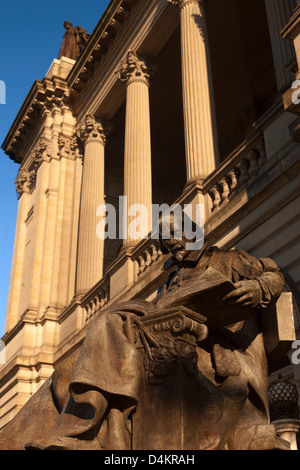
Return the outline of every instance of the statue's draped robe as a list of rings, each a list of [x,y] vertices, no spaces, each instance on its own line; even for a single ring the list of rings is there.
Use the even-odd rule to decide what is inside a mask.
[[[77,60],[84,46],[87,41],[89,36],[85,30],[79,26],[74,27],[72,26],[71,28],[66,30],[63,39],[60,49],[58,58],[66,57],[73,60]]]
[[[0,449],[24,448],[25,443],[43,441],[45,446],[61,436],[71,436],[77,443],[83,435],[84,448],[115,449],[129,449],[135,446],[135,433],[147,433],[148,422],[143,423],[143,429],[139,428],[142,422],[144,397],[141,396],[146,376],[144,368],[144,356],[141,350],[136,350],[131,318],[155,312],[155,304],[144,301],[134,301],[113,306],[99,314],[91,324],[81,349],[58,367],[52,376],[30,400],[13,420],[0,433]],[[207,406],[203,413],[205,433],[199,432],[199,448],[248,448],[257,425],[269,425],[268,402],[267,360],[258,318],[234,324],[213,333],[197,348],[199,393],[208,398]],[[233,282],[243,280],[258,280],[262,289],[263,297],[258,316],[263,314],[272,298],[279,296],[283,288],[283,277],[275,263],[268,259],[257,259],[240,250],[224,252],[215,247],[201,252],[191,252],[182,264],[169,264],[168,268],[172,273],[160,291],[160,296],[166,296],[181,280],[200,273],[212,266]],[[210,407],[209,401],[215,394],[219,409],[217,413],[215,406]],[[151,446],[151,432],[147,448],[154,449],[159,439],[154,438]],[[164,449],[164,436],[160,436],[160,449]],[[219,434],[214,433],[217,427]]]

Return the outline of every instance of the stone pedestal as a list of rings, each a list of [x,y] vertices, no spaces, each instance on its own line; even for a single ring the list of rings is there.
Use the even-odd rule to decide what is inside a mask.
[[[247,395],[244,379],[239,374],[228,377],[222,383],[216,383],[207,377],[207,370],[203,360],[203,351],[207,346],[208,337],[207,318],[186,307],[168,308],[133,320],[137,348],[144,356],[144,378],[142,382],[137,409],[132,417],[132,450],[139,450],[241,450],[289,450],[289,443],[285,440],[278,438],[272,425],[262,424],[255,426],[255,435],[251,426],[235,428]],[[236,436],[232,442],[238,447],[227,447],[234,432]],[[198,351],[203,348],[202,353]]]
[[[135,321],[138,337],[137,348],[145,353],[145,376],[139,405],[133,417],[133,450],[166,450],[179,449],[184,450],[200,448],[199,422],[201,411],[199,396],[199,384],[197,380],[197,344],[207,337],[208,329],[203,323],[204,317],[183,307],[182,308],[168,309]]]

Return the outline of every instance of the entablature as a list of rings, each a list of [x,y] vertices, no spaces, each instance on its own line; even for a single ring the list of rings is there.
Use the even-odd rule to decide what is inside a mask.
[[[39,123],[50,113],[55,109],[68,109],[81,122],[87,114],[91,113],[96,115],[100,113],[110,119],[120,106],[125,98],[124,90],[116,75],[116,71],[130,49],[138,50],[146,39],[144,48],[147,53],[157,52],[169,38],[178,24],[178,17],[169,8],[166,0],[158,0],[151,2],[144,0],[111,0],[107,8],[80,56],[71,69],[66,79],[54,75],[50,77],[46,76],[41,80],[35,81],[22,106],[2,145],[3,150],[14,162],[21,164],[24,159],[24,148],[33,135],[38,134]],[[158,34],[150,34],[153,26]],[[169,13],[161,17],[165,10]]]
[[[13,124],[2,146],[3,149],[10,158],[17,163],[22,163],[24,156],[24,144],[32,135],[34,131],[35,135],[37,131],[36,127],[46,116],[50,112],[55,108],[61,108],[69,105],[68,87],[66,81],[58,77],[48,78],[46,77],[41,80],[36,80],[33,85]]]
[[[125,99],[125,91],[116,74],[130,49],[149,58],[154,58],[174,32],[179,23],[178,17],[165,0],[156,0],[152,2],[145,0],[121,0],[111,2],[91,37],[82,54],[76,62],[67,79],[76,114],[80,122],[87,113],[104,116],[110,121]]]

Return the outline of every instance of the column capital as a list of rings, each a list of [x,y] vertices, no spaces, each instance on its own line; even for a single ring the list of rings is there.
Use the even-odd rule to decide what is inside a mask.
[[[33,165],[34,169],[37,169],[42,162],[46,160],[46,162],[50,160],[52,155],[51,146],[51,141],[48,139],[42,136],[38,142],[38,143],[33,153]]]
[[[66,158],[70,160],[74,160],[77,158],[83,158],[80,152],[79,146],[78,137],[76,134],[71,136],[67,136],[62,133],[60,133],[58,137],[58,157],[61,158]]]
[[[28,194],[29,194],[35,183],[36,177],[36,172],[33,170],[30,171],[23,168],[20,168],[17,177],[15,181],[15,186],[17,191],[20,197],[23,193]]]
[[[127,54],[126,60],[121,63],[119,70],[116,71],[116,74],[121,81],[125,83],[129,84],[135,81],[139,81],[143,82],[148,85],[149,85],[152,76],[156,68],[154,64],[148,60],[144,58],[139,56],[135,51],[129,50]]]
[[[206,8],[208,4],[209,0],[165,0],[172,5],[177,7],[182,8],[187,5],[193,3],[197,3],[201,5],[202,7]]]
[[[76,133],[78,137],[85,145],[88,143],[95,141],[105,145],[110,134],[111,130],[111,124],[104,121],[104,120],[97,118],[91,114],[87,114],[83,121],[81,123]]]

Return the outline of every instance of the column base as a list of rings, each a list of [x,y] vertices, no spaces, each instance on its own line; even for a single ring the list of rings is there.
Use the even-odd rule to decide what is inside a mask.
[[[190,189],[191,187],[195,186],[202,187],[205,179],[205,177],[199,175],[187,181],[184,187],[183,193],[184,193]]]
[[[121,249],[120,248],[119,256],[124,254],[128,252],[131,252],[141,240],[137,240],[137,241],[128,242],[124,242],[124,243]]]
[[[81,300],[88,291],[90,289],[83,289],[85,290],[81,290],[77,292],[76,292],[73,298],[73,300],[77,301],[81,301]]]

